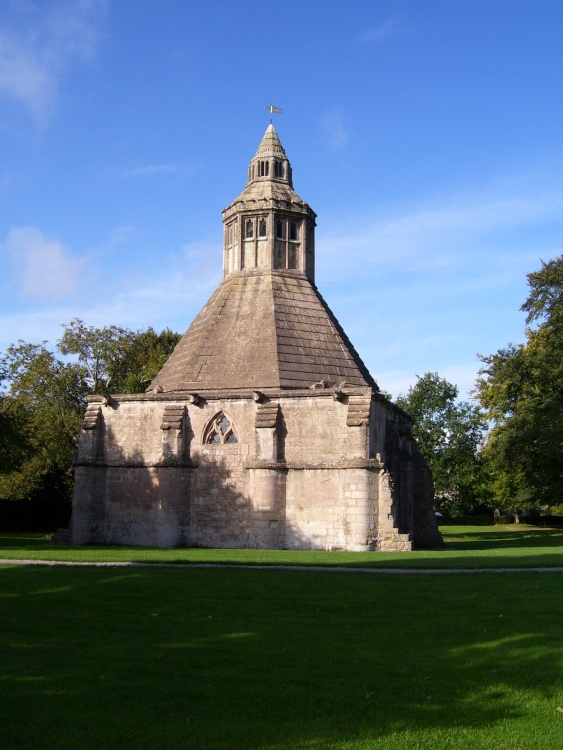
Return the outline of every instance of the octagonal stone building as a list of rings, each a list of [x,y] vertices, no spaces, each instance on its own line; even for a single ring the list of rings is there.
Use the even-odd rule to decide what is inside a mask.
[[[223,280],[143,395],[89,396],[75,464],[76,480],[71,527],[72,543],[347,550],[403,550],[441,543],[433,511],[432,477],[411,434],[411,419],[384,397],[315,285],[315,213],[293,190],[292,170],[274,126],[270,124],[250,165],[246,189],[224,212]]]

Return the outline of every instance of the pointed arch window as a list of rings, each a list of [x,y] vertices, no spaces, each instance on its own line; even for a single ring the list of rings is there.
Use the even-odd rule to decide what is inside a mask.
[[[217,445],[238,443],[238,439],[234,431],[231,420],[225,413],[221,411],[210,421],[204,433],[203,444],[212,444]]]
[[[267,236],[266,221],[265,219],[261,219],[259,222],[259,237],[263,238]]]
[[[252,239],[254,235],[253,225],[253,221],[251,220],[247,220],[246,223],[246,230],[245,235],[247,239]]]

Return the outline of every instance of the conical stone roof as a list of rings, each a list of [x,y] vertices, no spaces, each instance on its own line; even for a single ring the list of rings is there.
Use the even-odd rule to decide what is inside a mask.
[[[274,127],[270,124],[251,163],[247,188],[222,214],[227,228],[224,264],[224,280],[183,336],[169,359],[147,390],[197,392],[240,389],[301,389],[324,385],[378,388],[370,374],[331,311],[313,284],[315,213],[293,190],[291,167]],[[272,235],[256,252],[253,266],[248,267],[240,250],[234,254],[229,226],[238,226],[237,242],[246,244],[246,225],[262,216],[267,221]],[[300,261],[292,268],[276,266],[277,225],[280,219],[304,227],[298,231]]]
[[[299,389],[310,388],[324,381],[326,385],[370,386],[377,391],[377,386],[336,319],[315,287],[304,277],[297,277],[273,272],[269,274],[237,275],[222,283],[196,318],[149,389],[159,386],[165,391],[182,391],[199,392],[207,390],[276,388],[283,389]]]

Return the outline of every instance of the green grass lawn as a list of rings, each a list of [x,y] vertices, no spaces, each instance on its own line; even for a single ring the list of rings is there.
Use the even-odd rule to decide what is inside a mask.
[[[417,568],[439,568],[552,567],[563,566],[563,529],[550,529],[517,525],[511,526],[472,527],[450,526],[441,528],[446,545],[444,550],[384,553],[380,552],[357,553],[316,551],[260,550],[215,550],[196,548],[161,549],[130,547],[75,547],[51,544],[49,534],[34,534],[0,533],[0,559],[42,559],[51,560],[105,562],[202,563],[325,566]]]
[[[510,573],[501,575],[379,576],[285,570],[133,568],[54,568],[0,565],[1,745],[5,750],[89,750],[104,748],[230,750],[413,750],[562,750],[563,736],[563,701],[561,637],[563,576],[559,573]],[[485,544],[486,531],[479,530],[479,540],[457,530],[463,545],[453,552],[458,561]]]
[[[137,569],[34,568],[0,565],[0,606],[2,747],[9,749],[138,748],[142,750],[177,748],[279,750],[290,748],[343,750],[423,748],[434,749],[559,750],[563,745],[563,684],[561,674],[562,574],[517,572],[496,576],[357,576],[336,572],[222,569]],[[0,557],[80,561],[197,562],[415,568],[562,567],[563,531],[526,527],[454,527],[444,527],[445,550],[407,553],[344,553],[235,550],[54,547],[46,534],[0,534]]]

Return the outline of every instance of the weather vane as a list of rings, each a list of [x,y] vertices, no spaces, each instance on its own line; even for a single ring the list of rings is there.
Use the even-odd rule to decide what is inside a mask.
[[[266,106],[264,108],[270,112],[270,123],[274,122],[273,121],[273,115],[274,113],[279,114],[283,113],[283,109],[277,107],[271,104]]]

